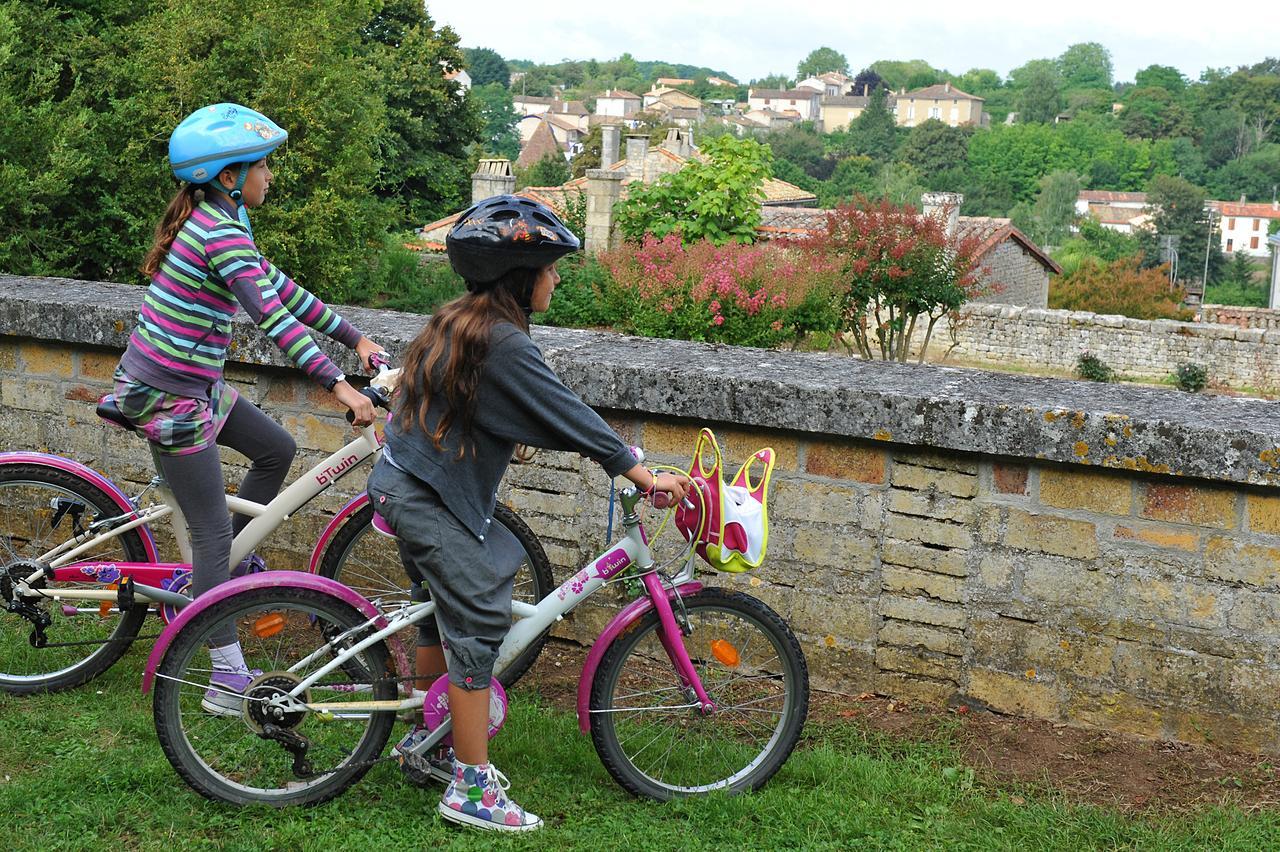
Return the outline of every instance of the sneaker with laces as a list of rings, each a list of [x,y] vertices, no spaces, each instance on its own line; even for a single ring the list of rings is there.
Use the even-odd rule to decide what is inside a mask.
[[[212,715],[226,717],[241,717],[244,700],[243,694],[248,684],[261,675],[263,671],[259,670],[232,672],[215,669],[210,678],[210,684],[201,702],[201,709]]]
[[[434,783],[447,784],[453,779],[454,752],[451,747],[441,747],[428,754],[417,754],[411,750],[430,733],[430,729],[420,724],[409,731],[394,747],[402,773],[409,782],[417,786],[423,786]]]
[[[490,763],[473,766],[455,762],[452,778],[437,809],[443,818],[459,824],[476,828],[499,831],[532,831],[542,827],[543,821],[537,816],[527,812],[506,794],[511,782]]]
[[[268,570],[264,559],[255,553],[251,553],[245,557],[235,566],[230,571],[230,578],[237,578],[251,574],[259,573]]]

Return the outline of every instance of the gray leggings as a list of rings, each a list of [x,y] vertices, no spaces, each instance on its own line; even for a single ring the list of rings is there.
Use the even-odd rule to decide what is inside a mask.
[[[233,538],[252,518],[237,514],[233,521],[225,502],[225,482],[217,445],[193,453],[179,456],[153,453],[160,471],[166,480],[189,526],[192,551],[192,590],[195,598],[230,578],[229,558]],[[296,451],[296,444],[287,431],[253,404],[241,396],[232,408],[217,439],[217,444],[229,447],[249,458],[252,464],[239,489],[239,496],[252,502],[267,503],[276,496],[288,472]],[[210,637],[210,644],[220,647],[236,640],[234,630],[229,627]]]

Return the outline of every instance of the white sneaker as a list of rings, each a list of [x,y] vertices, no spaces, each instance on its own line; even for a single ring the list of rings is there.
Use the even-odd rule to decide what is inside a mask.
[[[463,825],[486,830],[517,832],[537,830],[544,824],[541,818],[526,811],[507,796],[510,781],[490,763],[473,766],[455,762],[453,777],[440,802],[438,810],[444,819]]]
[[[201,708],[208,714],[224,717],[241,717],[243,710],[244,698],[243,693],[248,684],[261,675],[261,670],[233,672],[215,670],[210,678],[210,685],[201,701]]]

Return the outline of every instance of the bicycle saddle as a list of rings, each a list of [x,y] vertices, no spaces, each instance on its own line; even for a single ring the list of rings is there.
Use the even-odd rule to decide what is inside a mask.
[[[123,414],[118,407],[113,395],[109,394],[102,397],[97,404],[96,411],[97,416],[110,423],[130,431],[136,431],[134,426]]]

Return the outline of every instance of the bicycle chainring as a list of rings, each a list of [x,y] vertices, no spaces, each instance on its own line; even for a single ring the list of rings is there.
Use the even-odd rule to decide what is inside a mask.
[[[278,702],[272,704],[273,700],[284,697],[300,683],[302,679],[293,674],[277,671],[265,673],[254,680],[244,690],[246,711],[244,719],[251,730],[261,735],[265,735],[267,724],[278,730],[292,731],[311,713],[304,708],[294,709],[280,706]],[[310,691],[296,698],[289,700],[290,704],[299,701],[310,703]]]

